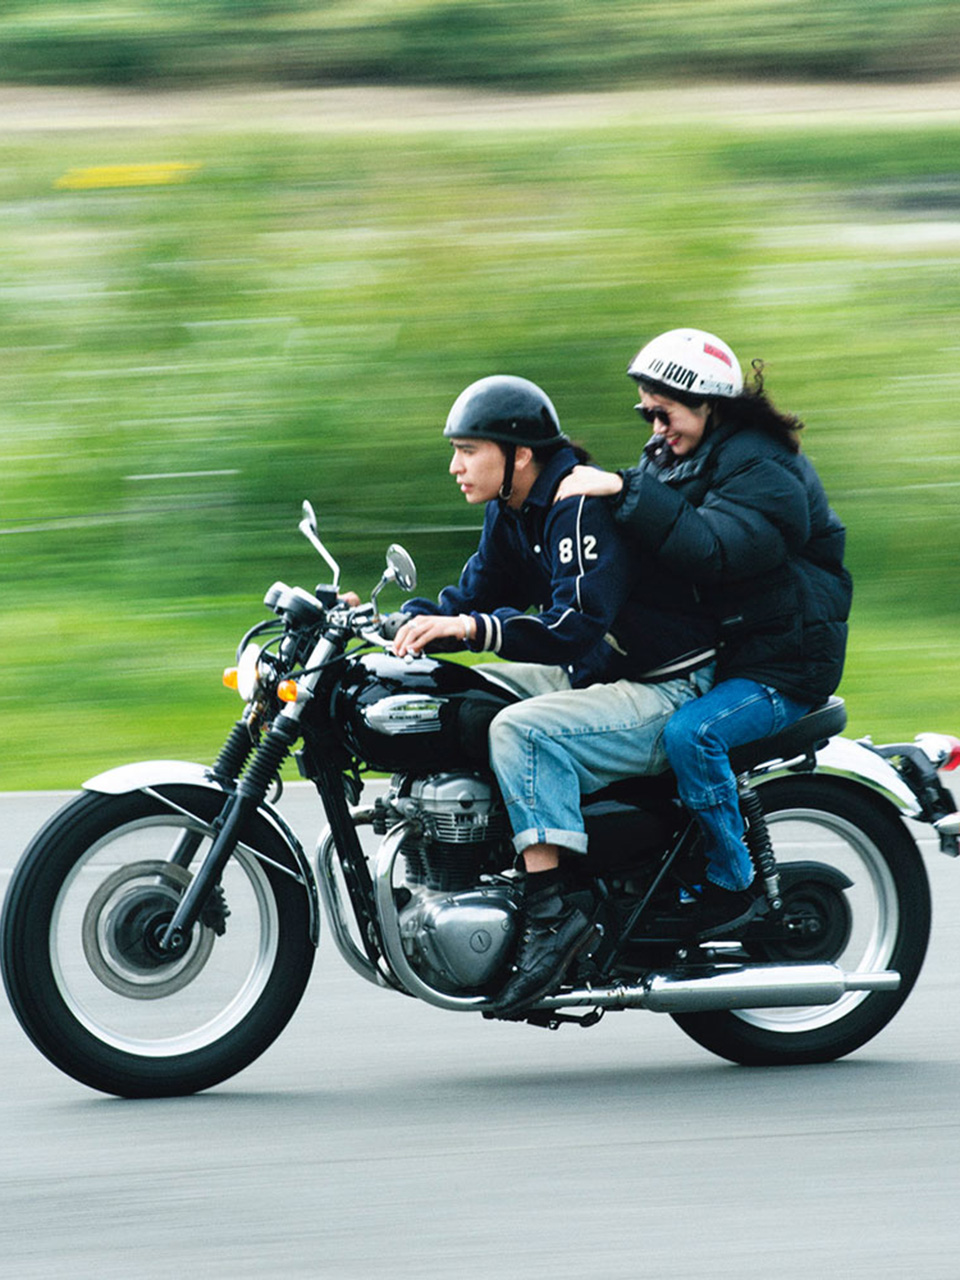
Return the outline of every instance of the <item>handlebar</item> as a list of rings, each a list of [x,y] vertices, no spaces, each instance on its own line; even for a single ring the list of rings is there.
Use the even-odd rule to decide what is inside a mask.
[[[399,611],[385,616],[381,620],[378,630],[381,637],[388,641],[392,641],[396,636],[402,626],[410,620],[410,616]]]

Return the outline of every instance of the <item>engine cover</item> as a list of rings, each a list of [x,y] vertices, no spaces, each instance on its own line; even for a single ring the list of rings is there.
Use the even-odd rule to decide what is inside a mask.
[[[407,884],[446,893],[459,893],[479,885],[482,875],[500,872],[513,861],[507,816],[492,776],[484,777],[477,773],[438,773],[413,780],[406,794],[393,793],[388,802],[394,811],[417,823],[417,832],[405,846]],[[408,780],[400,778],[400,790],[406,792]]]
[[[517,891],[507,884],[480,887],[453,894],[420,890],[400,913],[400,932],[405,953],[421,978],[430,985],[448,994],[478,994],[502,984],[515,944],[519,908]]]
[[[457,845],[497,842],[506,836],[509,830],[504,810],[492,782],[476,774],[456,773],[441,773],[414,781],[410,792],[422,820],[429,830],[433,839],[439,843]]]

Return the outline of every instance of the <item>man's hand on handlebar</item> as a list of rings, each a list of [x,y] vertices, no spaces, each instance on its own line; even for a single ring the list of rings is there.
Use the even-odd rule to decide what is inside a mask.
[[[394,650],[398,656],[421,654],[430,643],[445,639],[453,639],[466,643],[474,638],[476,633],[476,624],[468,614],[451,616],[420,615],[411,619],[398,632],[394,642]]]

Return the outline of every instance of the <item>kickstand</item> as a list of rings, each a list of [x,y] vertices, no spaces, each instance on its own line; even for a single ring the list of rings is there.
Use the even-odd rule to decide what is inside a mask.
[[[557,1030],[563,1023],[580,1025],[583,1029],[596,1025],[604,1015],[605,1010],[601,1008],[596,1008],[583,1015],[566,1014],[550,1011],[533,1011],[525,1015],[524,1020],[535,1026],[539,1026],[552,1030]]]

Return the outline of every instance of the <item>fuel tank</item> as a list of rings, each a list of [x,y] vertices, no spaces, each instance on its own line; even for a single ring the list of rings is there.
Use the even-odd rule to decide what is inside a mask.
[[[351,750],[370,768],[379,771],[412,773],[488,765],[487,731],[491,720],[501,708],[519,699],[508,690],[490,683],[472,667],[422,656],[411,660],[374,652],[357,659],[338,684],[333,695],[333,713]]]

